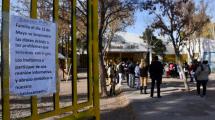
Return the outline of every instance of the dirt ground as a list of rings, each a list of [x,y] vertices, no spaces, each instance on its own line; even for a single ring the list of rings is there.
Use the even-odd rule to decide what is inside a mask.
[[[183,81],[175,78],[164,78],[161,90],[161,95],[164,96],[160,99],[156,98],[150,98],[148,94],[140,94],[139,90],[133,88],[129,88],[124,80],[120,94],[112,97],[104,98],[100,98],[100,106],[101,120],[158,120],[170,120],[174,118],[174,120],[214,120],[215,116],[215,101],[215,74],[210,75],[210,80],[208,84],[208,93],[206,97],[202,98],[196,95],[195,83],[189,83],[192,89],[188,92],[184,92],[183,89],[184,88]],[[11,115],[12,119],[16,119],[21,117],[30,116],[30,97],[25,97],[11,96],[11,109]],[[60,95],[61,93],[60,102],[60,106],[64,107],[72,104],[71,99],[71,81],[61,81],[60,86],[61,84]],[[81,76],[78,82],[78,102],[87,101],[87,87],[85,75],[79,75]],[[38,99],[38,104],[39,112],[44,112],[53,110],[53,106],[52,101],[53,101],[52,96],[45,96]]]

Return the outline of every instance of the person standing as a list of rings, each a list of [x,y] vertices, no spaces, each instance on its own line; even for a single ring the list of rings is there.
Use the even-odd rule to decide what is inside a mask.
[[[118,83],[120,87],[122,84],[123,75],[124,69],[122,63],[123,62],[119,62],[119,64],[117,66],[118,79],[119,79]]]
[[[116,95],[115,90],[116,81],[115,78],[115,72],[116,74],[115,70],[114,65],[115,64],[111,63],[108,65],[107,75],[108,73],[108,78],[110,82],[110,86],[111,84],[110,89],[110,96],[112,96]]]
[[[199,61],[195,60],[191,63],[190,70],[191,72],[190,73],[191,77],[190,75],[190,82],[196,81],[195,74],[195,72],[198,66],[198,62]]]
[[[152,82],[151,80],[151,93],[150,95],[153,99],[154,89],[155,83],[156,81],[157,89],[157,97],[159,98],[161,97],[160,92],[160,85],[162,82],[163,66],[161,62],[159,61],[158,60],[158,56],[154,56],[156,57],[153,57],[153,60],[149,68],[149,71]]]
[[[137,61],[135,69],[135,87],[138,89],[140,89],[140,74],[139,63]]]
[[[189,66],[187,62],[185,60],[183,67],[183,68],[185,75],[186,80],[187,80],[189,73]]]
[[[129,74],[129,87],[134,88],[135,80],[135,63],[134,65],[133,61],[131,61],[128,66]]]
[[[206,61],[201,62],[203,63],[201,64],[197,67],[196,74],[197,81],[196,79],[197,85],[197,94],[200,95],[200,88],[202,85],[203,89],[203,92],[201,96],[202,97],[204,97],[206,95],[207,83],[209,79],[208,78],[208,77],[211,72],[210,66],[208,65],[208,61],[204,60]]]
[[[189,67],[190,75],[190,82],[194,82],[195,69],[194,71],[195,63],[194,65],[193,61]]]
[[[140,66],[139,64],[140,78],[140,92],[142,95],[143,92],[143,88],[144,90],[144,94],[147,94],[147,90],[148,76],[148,66],[144,60],[145,59],[141,59]]]
[[[126,61],[123,66],[124,70],[124,79],[126,79],[128,87],[129,85],[129,70],[128,69],[129,61]]]

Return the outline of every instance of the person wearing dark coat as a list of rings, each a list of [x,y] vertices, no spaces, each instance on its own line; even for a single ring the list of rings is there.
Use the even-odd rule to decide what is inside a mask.
[[[161,62],[159,61],[158,60],[158,56],[154,56],[156,57],[153,57],[153,60],[150,66],[149,65],[149,70],[151,81],[152,79],[151,84],[151,92],[150,96],[153,98],[155,82],[156,82],[157,90],[157,97],[159,98],[161,97],[160,92],[160,86],[162,82],[163,66]]]

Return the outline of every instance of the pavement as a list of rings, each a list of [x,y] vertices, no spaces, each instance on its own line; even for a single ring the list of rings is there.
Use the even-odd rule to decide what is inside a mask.
[[[116,96],[106,99],[101,99],[101,120],[174,120],[215,120],[215,80],[215,74],[210,74],[210,80],[208,83],[207,93],[206,97],[201,97],[196,94],[196,82],[189,82],[190,91],[184,91],[184,85],[182,80],[175,78],[163,78],[163,82],[161,90],[161,94],[162,98],[157,98],[155,90],[154,98],[150,98],[150,94],[140,94],[140,91],[134,88],[129,88],[125,82],[121,89],[121,93]],[[148,89],[148,93],[151,91]],[[149,86],[148,88],[150,88],[150,84]]]

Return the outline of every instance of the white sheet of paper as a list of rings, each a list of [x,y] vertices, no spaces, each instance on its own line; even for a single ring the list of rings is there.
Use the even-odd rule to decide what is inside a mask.
[[[9,49],[10,51],[9,59],[10,69],[10,90],[11,94],[21,95],[24,96],[41,95],[48,94],[56,92],[56,62],[55,58],[56,30],[56,25],[55,23],[39,20],[21,17],[19,16],[11,16],[10,23]]]

